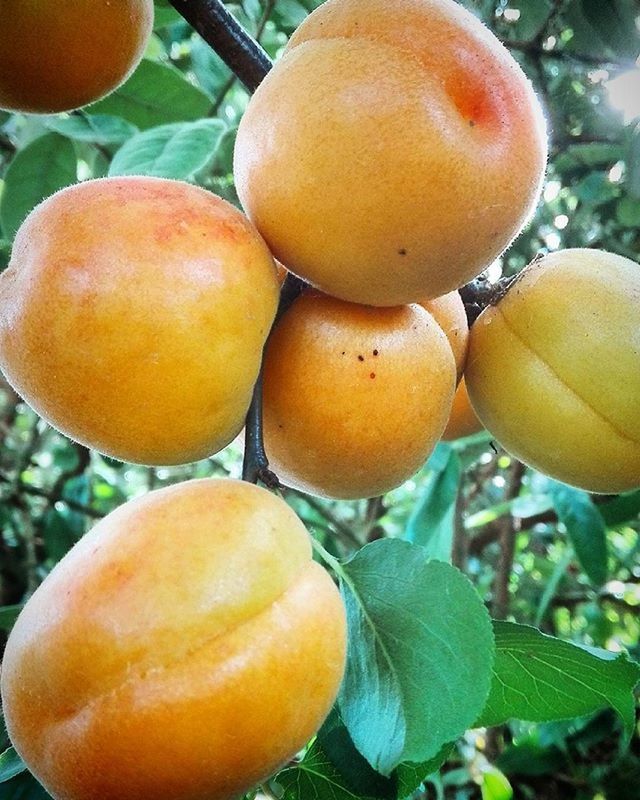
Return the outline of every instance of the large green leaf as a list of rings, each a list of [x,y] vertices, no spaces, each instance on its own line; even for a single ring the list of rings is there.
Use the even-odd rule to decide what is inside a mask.
[[[428,555],[442,561],[450,561],[455,519],[455,505],[460,482],[461,469],[460,460],[455,450],[449,445],[440,443],[428,463],[430,472],[421,497],[407,523],[406,539],[424,547]]]
[[[316,740],[299,763],[280,772],[274,780],[283,788],[283,800],[384,800],[402,800],[414,792],[424,780],[441,766],[449,755],[453,745],[448,743],[431,761],[421,765],[402,764],[386,778],[374,770],[356,749],[345,727],[335,709],[319,732]]]
[[[582,14],[608,48],[611,53],[618,57],[635,58],[638,54],[638,44],[635,23],[635,19],[637,15],[637,6],[634,0],[581,0]]]
[[[640,491],[630,492],[617,497],[613,500],[601,504],[597,507],[607,526],[611,528],[619,526],[636,519],[640,513]]]
[[[586,649],[546,635],[532,627],[504,622],[494,622],[496,653],[491,691],[485,708],[477,723],[478,726],[492,726],[514,719],[536,722],[545,722],[587,715],[604,708],[613,708],[622,718],[628,737],[632,734],[635,723],[635,703],[632,691],[640,679],[640,666],[630,660],[626,654],[617,654],[591,648]]]
[[[188,123],[176,123],[156,127],[133,136],[115,155],[109,169],[109,175],[145,175],[186,180],[191,178],[208,164],[215,154],[226,128],[222,120],[212,119],[206,119]]]
[[[73,140],[98,144],[104,146],[123,143],[137,132],[137,128],[125,120],[115,116],[104,114],[88,114],[80,112],[73,115],[65,116],[58,115],[49,117],[46,122],[46,126],[49,130],[54,131]]]
[[[400,540],[382,540],[366,546],[341,568],[343,590],[349,625],[349,641],[346,673],[339,699],[341,715],[357,748],[377,772],[387,776],[401,762],[421,763],[433,758],[445,744],[461,735],[483,708],[490,686],[493,643],[491,625],[484,605],[467,578],[450,565],[430,560],[421,547]]]
[[[282,790],[281,800],[375,800],[352,790],[316,741],[309,749],[302,760],[297,764],[282,771],[277,775],[276,780]]]
[[[58,190],[75,182],[77,177],[77,163],[75,151],[71,142],[66,138],[56,133],[49,133],[37,138],[15,155],[6,172],[4,188],[0,200],[0,220],[4,235],[11,240],[27,215],[38,203]]]
[[[172,122],[195,121],[208,114],[212,105],[210,98],[202,91],[187,81],[179,71],[172,67],[144,58],[134,73],[125,83],[109,96],[85,109],[87,114],[107,114],[121,117],[141,129],[145,129]]]
[[[601,514],[586,492],[553,481],[549,483],[551,497],[560,522],[564,524],[578,559],[586,574],[595,585],[602,585],[608,578],[606,526]]]

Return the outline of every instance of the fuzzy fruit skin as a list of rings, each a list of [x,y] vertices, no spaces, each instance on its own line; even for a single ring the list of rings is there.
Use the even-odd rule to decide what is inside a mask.
[[[455,291],[420,304],[431,314],[442,329],[447,337],[455,358],[458,381],[461,379],[466,359],[468,346],[469,329],[465,306],[459,293]]]
[[[595,493],[616,493],[640,487],[640,266],[629,259],[603,251],[572,249],[548,255],[528,266],[496,306],[487,308],[473,325],[465,374],[471,401],[481,421],[509,452],[534,468],[567,483]]]
[[[153,0],[118,0],[112,3],[101,0],[78,0],[62,3],[57,0],[1,0],[0,7],[2,22],[0,33],[0,108],[18,112],[51,113],[71,110],[94,102],[118,87],[136,67],[143,54],[153,26]]]
[[[2,695],[5,718],[12,742],[34,774],[56,800],[224,800],[241,795],[295,755],[319,727],[337,694],[344,668],[346,625],[342,600],[330,576],[311,559],[310,539],[302,523],[283,501],[260,488],[239,481],[206,479],[183,483],[128,502],[104,519],[71,550],[28,601],[9,638],[2,668]]]
[[[242,427],[260,365],[262,349],[277,309],[278,285],[274,263],[264,243],[248,220],[228,203],[199,188],[178,181],[133,177],[95,180],[64,189],[39,205],[26,219],[16,237],[9,267],[0,276],[0,365],[10,383],[44,419],[71,438],[120,460],[149,464],[184,464],[213,454],[231,441]]]
[[[458,385],[454,398],[450,417],[442,437],[443,440],[450,441],[469,436],[483,430],[483,426],[476,414],[471,404],[466,386],[465,378],[463,377]]]
[[[326,293],[353,302],[383,306],[399,305],[436,297],[460,287],[492,262],[518,233],[537,202],[546,160],[547,147],[544,117],[530,84],[514,59],[490,31],[453,0],[394,0],[391,15],[388,0],[329,0],[312,13],[295,32],[286,51],[253,96],[238,130],[234,169],[238,193],[244,207],[275,255],[285,266]]]
[[[350,304],[312,291],[299,297],[276,325],[267,345],[264,366],[264,440],[271,467],[285,484],[315,495],[346,499],[364,498],[381,494],[401,484],[421,467],[440,437],[449,414],[455,386],[455,362],[445,335],[429,314],[418,305],[392,308],[376,308]]]

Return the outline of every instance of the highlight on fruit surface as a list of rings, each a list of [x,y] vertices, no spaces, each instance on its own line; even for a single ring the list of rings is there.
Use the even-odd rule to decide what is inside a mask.
[[[507,247],[528,219],[538,199],[546,163],[547,145],[544,117],[528,79],[510,53],[478,19],[453,0],[394,0],[392,14],[388,0],[329,0],[311,13],[294,33],[284,54],[253,95],[238,129],[234,168],[237,190],[243,206],[276,257],[297,274],[326,293],[348,301],[383,306],[417,302],[453,291],[477,275]]]
[[[310,290],[297,299],[276,325],[266,347],[264,366],[264,441],[271,467],[286,485],[320,496],[349,499],[377,496],[401,484],[422,466],[441,435],[449,415],[455,387],[455,360],[445,335],[431,316],[419,305],[390,308],[376,308],[352,304]]]
[[[472,326],[465,376],[472,404],[484,425],[512,455],[550,476],[591,492],[616,493],[640,487],[640,266],[629,259],[607,252],[585,249],[570,249],[547,255],[527,266],[497,305],[487,308]]]
[[[12,111],[48,114],[75,109],[93,102],[113,91],[126,79],[141,60],[152,30],[154,11],[153,0],[119,0],[115,2],[40,0],[34,3],[24,0],[1,0],[2,24],[0,28],[0,108]]]
[[[278,284],[273,259],[252,224],[229,203],[202,189],[185,183],[155,178],[129,177],[97,179],[64,189],[34,208],[17,233],[9,266],[0,276],[0,366],[11,384],[42,418],[69,437],[114,458],[144,464],[180,464],[207,457],[230,443],[242,427],[261,362],[262,350],[277,308]]]
[[[36,778],[58,800],[183,800],[224,800],[241,795],[292,758],[318,729],[337,695],[345,664],[346,621],[340,594],[326,571],[312,560],[310,539],[301,521],[283,501],[265,490],[240,481],[207,479],[182,483],[128,502],[98,523],[59,563],[27,602],[10,634],[2,666],[2,698],[5,721],[12,742]]]

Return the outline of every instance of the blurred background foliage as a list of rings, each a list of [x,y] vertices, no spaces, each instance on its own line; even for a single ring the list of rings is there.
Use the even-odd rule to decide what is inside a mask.
[[[286,498],[327,549],[343,558],[368,541],[384,537],[405,537],[436,549],[453,547],[454,562],[471,577],[495,618],[511,618],[582,645],[628,650],[640,659],[640,492],[617,497],[592,496],[564,487],[510,459],[485,433],[439,447],[423,471],[386,497],[352,503],[324,501],[286,490]],[[518,271],[537,254],[568,247],[600,247],[638,260],[640,236],[640,5],[634,0],[468,0],[464,4],[494,30],[525,69],[541,97],[549,123],[551,154],[543,198],[529,227],[489,273],[491,279]],[[0,113],[0,269],[6,265],[15,231],[28,211],[45,196],[77,179],[141,172],[193,181],[237,203],[231,170],[235,130],[248,100],[246,92],[220,60],[164,0],[156,0],[156,29],[143,64],[118,92],[92,106],[70,114],[36,117]],[[106,459],[52,431],[0,381],[0,636],[9,629],[20,607],[66,550],[97,520],[129,498],[187,478],[215,475],[239,477],[241,452],[235,444],[213,458],[180,468],[147,469]],[[629,752],[619,758],[619,722],[608,712],[584,719],[544,725],[511,724],[500,729],[472,731],[457,747],[444,769],[415,794],[415,798],[539,798],[632,800],[640,798],[640,738],[637,731]],[[226,5],[274,58],[318,0],[245,0]],[[47,797],[27,773],[0,785],[0,799]]]

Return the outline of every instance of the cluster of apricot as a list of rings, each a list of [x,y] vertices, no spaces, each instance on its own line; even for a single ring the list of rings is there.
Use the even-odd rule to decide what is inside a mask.
[[[477,416],[511,453],[552,475],[594,491],[620,491],[640,484],[640,279],[636,264],[610,254],[570,250],[533,263],[499,301],[469,329],[457,289],[488,266],[517,235],[537,201],[546,162],[546,133],[541,109],[521,69],[490,32],[453,0],[395,0],[391,11],[387,0],[328,0],[298,28],[284,55],[255,93],[239,128],[235,157],[236,183],[247,217],[218,197],[186,183],[141,177],[97,179],[62,190],[35,208],[16,235],[10,265],[0,278],[0,366],[13,386],[50,424],[79,442],[119,459],[153,465],[184,463],[212,455],[239,435],[262,363],[264,436],[270,464],[285,484],[335,498],[367,497],[389,491],[420,468],[441,436],[465,435],[478,424],[467,400],[463,370]],[[345,659],[345,612],[331,579],[311,559],[310,538],[283,501],[245,482],[192,481],[128,503],[96,526],[60,563],[29,601],[11,634],[2,669],[3,704],[9,734],[29,767],[56,799],[223,800],[245,791],[296,754],[321,723],[338,691]],[[68,93],[34,81],[29,47],[17,68],[0,52],[0,106],[47,112],[88,102],[119,83],[135,64],[150,26],[151,0],[78,5],[79,20],[89,20],[94,5],[117,22],[102,32],[124,44],[96,57],[102,67],[119,52],[109,83],[92,84],[90,63],[74,64],[73,76],[56,72]],[[275,323],[280,285],[274,257],[310,286]],[[12,18],[16,38],[36,28],[35,7],[17,0]],[[51,12],[47,34],[59,35]]]

